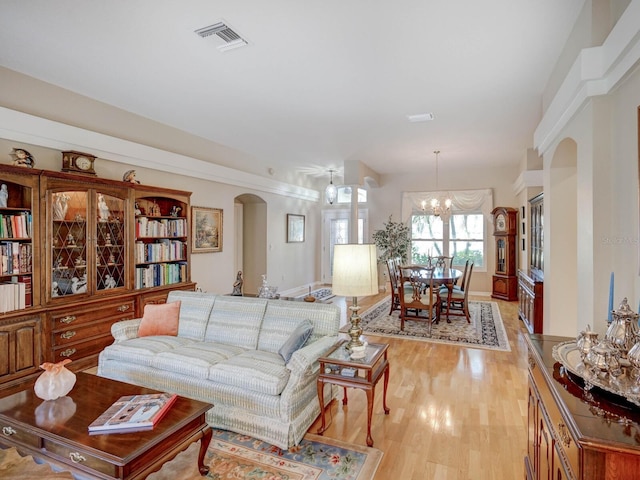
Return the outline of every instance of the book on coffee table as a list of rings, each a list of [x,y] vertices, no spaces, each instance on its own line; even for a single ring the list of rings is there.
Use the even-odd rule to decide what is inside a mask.
[[[115,402],[88,427],[89,433],[112,433],[152,429],[168,411],[177,398],[177,394],[160,393],[158,394],[147,394],[122,396]]]

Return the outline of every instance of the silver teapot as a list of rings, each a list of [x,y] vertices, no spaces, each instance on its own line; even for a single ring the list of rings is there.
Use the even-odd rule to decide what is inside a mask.
[[[639,339],[638,321],[639,315],[631,310],[625,297],[617,310],[612,310],[612,320],[606,331],[605,337],[620,353],[623,358],[626,358],[628,352]]]
[[[585,358],[584,362],[587,364],[591,373],[596,376],[606,375],[608,374],[614,377],[621,375],[622,371],[620,367],[619,357],[620,353],[616,347],[611,344],[608,340],[604,340],[592,346]]]

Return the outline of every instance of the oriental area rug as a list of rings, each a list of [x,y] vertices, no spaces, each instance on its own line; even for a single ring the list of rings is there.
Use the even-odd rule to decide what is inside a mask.
[[[489,349],[499,351],[511,351],[510,346],[497,303],[488,301],[469,301],[471,324],[463,317],[457,316],[450,316],[451,323],[447,323],[443,315],[439,323],[432,325],[431,335],[429,335],[427,322],[406,319],[404,331],[400,330],[399,310],[395,311],[389,316],[391,298],[387,297],[366,311],[361,314],[363,333],[387,337],[392,337],[438,343],[452,344],[469,347]],[[348,332],[349,324],[342,328],[340,332]]]
[[[197,467],[197,456],[200,443],[196,442],[165,465],[158,471],[148,476],[146,480],[199,480],[203,479],[226,480],[237,479],[259,480],[372,480],[382,458],[382,452],[374,448],[344,443],[340,441],[311,434],[307,434],[296,449],[286,451],[251,437],[230,432],[215,429],[204,462],[210,469],[209,475],[200,476]],[[0,450],[0,478],[9,480],[45,480],[74,479],[69,472],[53,472],[49,466],[37,464],[29,457],[21,457],[14,449]]]

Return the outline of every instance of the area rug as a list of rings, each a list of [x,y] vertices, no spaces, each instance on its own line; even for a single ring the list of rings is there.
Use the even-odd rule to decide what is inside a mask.
[[[307,433],[298,448],[286,451],[265,442],[240,434],[215,429],[204,463],[210,466],[210,473],[204,477],[199,475],[196,464],[199,442],[192,445],[173,460],[164,465],[161,470],[147,477],[148,480],[195,480],[205,478],[220,480],[242,479],[257,480],[372,480],[382,457],[382,452],[378,449],[351,444]]]
[[[314,297],[319,301],[326,300],[335,296],[330,288],[319,288],[321,289],[314,290],[310,292],[310,295]],[[309,293],[297,296],[296,299],[303,299],[309,295]]]
[[[211,468],[207,476],[200,476],[197,467],[197,458],[200,442],[196,442],[165,465],[158,471],[148,476],[146,480],[199,480],[203,479],[228,480],[246,479],[251,480],[367,480],[373,479],[383,454],[380,450],[364,446],[349,444],[340,441],[311,434],[307,434],[297,448],[286,451],[265,442],[243,435],[215,429],[204,462]],[[37,463],[29,456],[22,457],[13,449],[0,450],[0,478],[10,480],[51,480],[74,479],[69,472],[54,472],[49,465]],[[84,477],[77,476],[76,480],[84,480]]]
[[[489,349],[499,351],[510,351],[510,346],[497,303],[486,301],[469,301],[471,323],[467,323],[465,317],[451,316],[451,323],[447,323],[443,316],[438,324],[433,324],[431,335],[429,335],[426,322],[406,319],[404,331],[400,331],[399,311],[395,311],[389,316],[391,298],[387,297],[366,311],[361,315],[363,332],[367,334],[465,346],[469,347]],[[350,325],[346,325],[341,331],[347,331]]]

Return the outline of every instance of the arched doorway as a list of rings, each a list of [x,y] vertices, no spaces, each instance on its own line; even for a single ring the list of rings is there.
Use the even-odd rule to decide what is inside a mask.
[[[244,279],[243,294],[257,294],[261,283],[261,275],[267,273],[267,204],[261,197],[251,194],[241,194],[234,199],[234,212],[236,229],[235,233],[236,245],[235,270],[242,270]]]

